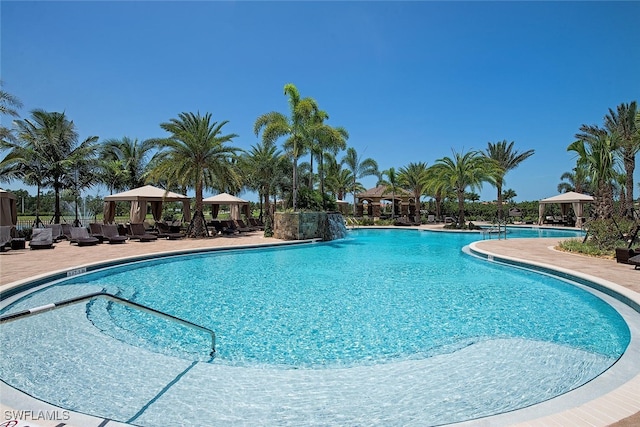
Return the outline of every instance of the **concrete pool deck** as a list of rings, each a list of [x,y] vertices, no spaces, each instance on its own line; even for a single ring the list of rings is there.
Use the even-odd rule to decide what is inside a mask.
[[[115,259],[165,252],[228,246],[274,244],[281,242],[276,239],[262,237],[260,233],[248,233],[237,237],[219,237],[206,239],[162,240],[144,243],[132,241],[119,245],[104,244],[95,246],[79,247],[64,241],[57,244],[54,250],[16,250],[0,253],[0,290],[4,291],[36,276],[46,275],[54,271],[69,269]],[[528,239],[497,239],[483,240],[475,244],[476,249],[498,256],[533,262],[596,277],[621,286],[631,291],[636,301],[640,302],[640,272],[629,265],[617,264],[614,260],[589,257],[552,250],[559,238]],[[584,425],[603,426],[612,425],[618,427],[640,425],[640,377],[635,377],[619,388],[595,400],[573,408],[568,408],[555,414],[518,424],[524,426]],[[494,424],[489,417],[465,425],[505,425],[499,422]],[[0,407],[4,414],[6,410],[27,409],[37,410],[38,408],[21,408],[9,407],[0,401]],[[59,422],[36,421],[38,426],[58,425]],[[423,229],[442,229],[440,224],[419,227]],[[9,388],[3,382],[2,389],[3,395]],[[107,425],[122,425],[111,421]],[[66,425],[72,425],[72,420]]]

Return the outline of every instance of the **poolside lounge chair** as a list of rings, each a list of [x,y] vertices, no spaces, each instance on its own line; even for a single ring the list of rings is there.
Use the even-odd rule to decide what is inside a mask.
[[[617,263],[631,264],[630,260],[636,256],[640,255],[640,249],[635,250],[630,248],[616,248],[615,251],[616,259]]]
[[[68,239],[67,238],[64,233],[62,224],[46,224],[44,228],[48,228],[52,229],[52,237],[54,242],[59,242],[64,239]]]
[[[240,232],[248,232],[255,231],[252,227],[248,227],[244,222],[243,220],[232,220],[233,224],[234,224],[236,229]]]
[[[105,224],[101,226],[102,234],[107,242],[111,244],[125,243],[128,239],[127,237],[119,234],[116,224]]]
[[[72,239],[71,232],[71,225],[66,223],[62,223],[64,224],[61,224],[62,232],[62,236],[68,240]]]
[[[174,240],[184,238],[185,234],[178,232],[172,232],[169,225],[162,222],[156,222],[156,226],[158,230],[158,238],[166,238],[170,240]]]
[[[147,233],[144,224],[140,223],[130,223],[129,226],[129,238],[134,240],[138,240],[141,242],[145,242],[156,241],[158,238],[158,236],[153,234]]]
[[[250,226],[251,226],[257,230],[264,230],[264,225],[259,219],[255,218],[250,218],[248,219]]]
[[[86,227],[71,227],[71,239],[69,240],[70,244],[76,243],[79,246],[91,246],[95,245],[99,243],[99,239],[90,235]]]
[[[90,235],[98,239],[100,244],[101,243],[105,240],[102,229],[102,224],[98,223],[90,223],[89,225]]]
[[[32,231],[32,237],[29,245],[31,249],[50,249],[54,248],[51,228],[34,228]]]

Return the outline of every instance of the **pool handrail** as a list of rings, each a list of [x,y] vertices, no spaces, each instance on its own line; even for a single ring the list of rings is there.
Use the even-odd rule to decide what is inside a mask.
[[[100,297],[105,298],[124,305],[164,318],[209,334],[211,338],[211,349],[210,356],[215,357],[215,334],[213,330],[196,324],[189,321],[135,302],[126,299],[106,292],[95,292],[92,293],[56,302],[21,311],[0,316],[0,324],[9,321],[15,320],[19,318],[26,317],[44,312],[71,305],[87,300]]]

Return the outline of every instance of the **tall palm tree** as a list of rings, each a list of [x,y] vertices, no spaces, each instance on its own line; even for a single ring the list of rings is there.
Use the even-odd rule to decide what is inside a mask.
[[[146,171],[148,163],[148,157],[150,153],[155,147],[153,140],[139,141],[126,136],[119,139],[109,139],[103,142],[102,158],[106,160],[119,161],[127,172],[126,177],[126,186],[130,189],[136,188],[145,185]]]
[[[285,149],[292,159],[293,167],[292,185],[293,197],[293,209],[296,210],[296,206],[298,186],[298,160],[308,147],[310,139],[309,133],[313,122],[312,118],[320,112],[315,100],[311,98],[301,98],[298,90],[295,85],[289,83],[284,86],[284,93],[289,99],[290,117],[278,112],[269,112],[258,117],[254,124],[254,132],[257,136],[262,132],[263,141],[267,143],[274,143],[281,137],[287,137],[284,144]]]
[[[623,164],[626,174],[626,204],[625,206],[626,214],[629,218],[633,218],[633,207],[634,181],[633,176],[635,168],[636,156],[640,149],[640,127],[636,126],[636,121],[639,114],[636,101],[627,104],[623,103],[617,106],[616,111],[609,109],[609,113],[604,117],[604,125],[610,135],[616,135],[618,144],[618,149],[623,160]]]
[[[579,133],[574,136],[578,139],[568,146],[567,151],[575,151],[578,157],[577,162],[586,168],[590,179],[594,186],[596,201],[596,213],[600,218],[609,218],[613,212],[613,183],[616,177],[617,158],[615,154],[618,147],[618,139],[616,135],[611,135],[604,129],[591,125],[581,125]]]
[[[227,188],[241,185],[241,180],[237,167],[233,161],[237,148],[226,145],[238,136],[234,134],[222,135],[222,129],[229,121],[212,122],[210,112],[204,115],[189,113],[180,113],[178,118],[173,118],[169,122],[161,123],[160,127],[171,134],[168,138],[151,140],[160,148],[157,159],[149,173],[149,177],[153,179],[164,179],[170,185],[178,185],[184,188],[193,188],[195,192],[195,212],[188,232],[191,237],[207,237],[203,211],[203,192],[205,188]]]
[[[435,164],[430,167],[431,171],[438,182],[438,190],[443,192],[454,191],[458,200],[458,222],[459,226],[464,226],[465,222],[464,206],[465,192],[468,186],[472,189],[480,189],[484,182],[488,182],[495,185],[495,181],[499,167],[496,162],[483,155],[478,151],[469,151],[465,153],[458,153],[453,150],[453,158],[445,157],[437,160]]]
[[[534,154],[535,150],[528,150],[522,153],[513,150],[514,141],[509,143],[505,140],[495,143],[489,142],[484,155],[497,163],[499,167],[496,171],[495,184],[497,191],[497,198],[498,204],[497,208],[498,219],[504,218],[502,189],[504,182],[504,177],[510,170],[514,169],[525,160]]]
[[[356,193],[360,190],[361,186],[356,180],[369,176],[378,175],[378,165],[376,161],[370,158],[361,159],[354,147],[349,147],[346,152],[345,156],[341,159],[341,164],[346,166],[351,173],[352,181],[347,191],[353,193],[353,205],[354,217],[356,213]]]
[[[17,137],[22,143],[23,147],[38,155],[30,160],[39,163],[38,170],[42,172],[42,186],[54,188],[55,200],[53,223],[60,224],[60,191],[67,188],[72,188],[79,166],[86,166],[94,162],[98,148],[96,144],[98,137],[92,136],[78,143],[79,136],[72,121],[68,120],[64,113],[54,112],[47,112],[43,110],[33,110],[31,119],[17,120]]]
[[[414,219],[415,223],[420,221],[420,200],[427,187],[428,180],[427,165],[425,162],[410,162],[407,166],[400,168],[399,175],[399,179],[402,186],[406,189],[411,192],[414,198],[415,212],[416,218]]]

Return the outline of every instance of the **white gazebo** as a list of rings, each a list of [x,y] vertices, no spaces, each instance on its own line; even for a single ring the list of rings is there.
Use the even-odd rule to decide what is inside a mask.
[[[190,206],[190,198],[184,195],[179,194],[149,185],[105,197],[104,214],[104,223],[113,223],[115,216],[115,202],[120,201],[131,201],[130,216],[131,223],[142,223],[146,216],[146,204],[150,203],[153,216],[155,221],[159,221],[161,218],[163,202],[183,202],[183,220],[188,223],[191,219]]]
[[[250,202],[227,193],[220,193],[220,194],[203,199],[203,204],[207,204],[212,206],[212,217],[216,218],[218,214],[220,206],[223,205],[229,206],[231,219],[237,220],[241,219],[241,211],[243,211],[247,217],[250,217]]]
[[[543,224],[545,215],[544,215],[547,204],[560,204],[562,215],[566,216],[569,206],[571,206],[576,216],[576,227],[581,227],[583,223],[584,204],[593,202],[595,200],[592,196],[575,192],[567,192],[549,198],[543,199],[539,201],[539,218],[538,223],[539,225]]]

